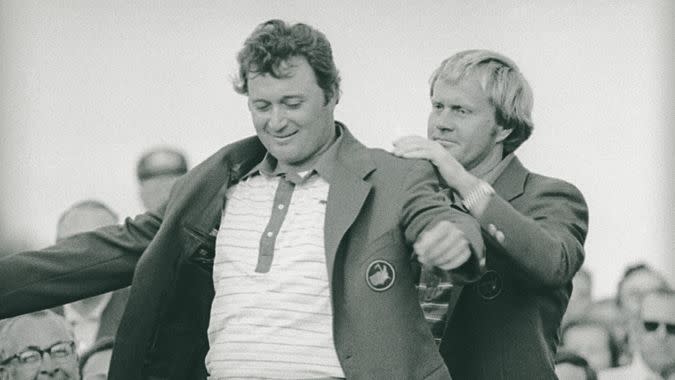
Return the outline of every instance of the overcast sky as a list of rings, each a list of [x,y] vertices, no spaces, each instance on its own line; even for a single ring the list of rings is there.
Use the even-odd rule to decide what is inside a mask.
[[[322,30],[331,41],[343,81],[343,95],[335,113],[365,144],[389,149],[395,136],[424,133],[429,105],[427,79],[442,59],[460,50],[479,47],[499,51],[516,60],[535,91],[534,134],[517,152],[526,166],[534,171],[567,180],[580,187],[590,207],[590,232],[586,245],[588,266],[595,275],[597,296],[610,295],[624,266],[642,259],[666,272],[675,285],[673,165],[673,6],[670,0],[390,1],[72,1],[0,0],[0,177],[2,181],[0,208],[0,238],[5,250],[42,247],[54,242],[58,215],[71,204],[85,198],[101,199],[123,216],[141,212],[134,174],[136,160],[143,151],[158,144],[181,147],[194,165],[226,143],[254,133],[244,98],[232,91],[230,79],[236,73],[235,56],[246,37],[258,23],[274,18],[305,22]]]

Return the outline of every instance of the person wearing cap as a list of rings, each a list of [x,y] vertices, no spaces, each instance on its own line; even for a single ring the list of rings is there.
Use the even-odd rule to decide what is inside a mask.
[[[486,270],[475,284],[461,288],[429,276],[423,276],[420,288],[427,297],[422,299],[423,306],[431,310],[430,321],[441,342],[439,347],[454,379],[555,379],[554,362],[561,321],[572,291],[572,279],[584,261],[584,244],[588,227],[588,208],[580,191],[570,183],[531,172],[524,167],[514,152],[531,134],[533,127],[531,116],[533,97],[528,83],[514,62],[502,54],[485,50],[467,50],[455,54],[442,62],[432,75],[430,83],[430,109],[426,137],[408,136],[395,141],[393,153],[403,157],[428,160],[436,166],[456,205],[469,211],[480,223],[486,244]],[[437,304],[445,305],[448,311],[440,317]]]
[[[451,379],[435,344],[419,304],[415,286],[420,265],[462,283],[479,277],[485,247],[475,218],[451,206],[445,196],[438,192],[439,182],[429,161],[398,158],[383,150],[364,147],[333,114],[340,97],[339,76],[326,35],[307,24],[270,20],[257,26],[238,55],[239,73],[234,90],[246,96],[256,136],[227,145],[178,180],[166,205],[118,225],[75,236],[42,251],[21,253],[0,259],[0,317],[133,283],[127,306],[117,334],[109,375],[110,380],[261,378],[324,379]]]
[[[141,200],[145,210],[157,210],[167,202],[169,197],[170,191],[177,179],[188,171],[188,167],[187,160],[183,153],[175,149],[166,147],[159,147],[151,150],[143,154],[139,160],[137,166],[137,176],[139,183],[139,191]]]

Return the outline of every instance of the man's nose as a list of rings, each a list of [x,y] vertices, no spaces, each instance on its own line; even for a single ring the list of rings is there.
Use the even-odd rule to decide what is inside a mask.
[[[287,123],[287,119],[285,111],[280,107],[273,107],[268,123],[269,128],[274,131],[283,129]]]
[[[49,353],[45,352],[43,355],[41,364],[39,368],[39,374],[46,375],[50,375],[54,373],[57,368],[56,364]]]
[[[664,323],[660,323],[657,328],[655,332],[656,336],[660,339],[665,339],[668,335],[666,328],[666,324]]]
[[[440,114],[434,116],[432,120],[432,125],[437,129],[441,131],[451,131],[456,128],[455,123],[450,112],[445,111]]]
[[[456,127],[453,121],[446,119],[442,120],[438,120],[432,124],[434,128],[442,132],[446,132],[455,130]]]
[[[444,122],[440,123],[438,123],[434,124],[435,128],[441,131],[449,131],[454,130],[454,126],[450,123]]]

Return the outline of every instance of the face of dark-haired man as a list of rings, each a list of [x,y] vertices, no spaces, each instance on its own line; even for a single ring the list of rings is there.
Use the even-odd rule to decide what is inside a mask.
[[[270,154],[276,158],[280,167],[298,171],[307,170],[327,148],[335,138],[334,112],[336,101],[335,95],[326,103],[323,90],[318,85],[314,71],[304,57],[291,57],[280,66],[281,78],[276,78],[269,74],[249,73],[248,88],[248,105],[257,135]]]

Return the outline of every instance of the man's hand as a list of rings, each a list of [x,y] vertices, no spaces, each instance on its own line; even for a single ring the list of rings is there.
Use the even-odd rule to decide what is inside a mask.
[[[465,170],[463,166],[439,143],[420,136],[406,136],[393,141],[394,148],[392,154],[405,158],[411,158],[424,159],[428,160],[438,168],[439,172],[447,184],[461,194],[471,190],[477,183],[477,179]]]
[[[417,255],[419,261],[423,266],[432,267],[437,267],[444,270],[451,270],[457,268],[467,261],[471,255],[470,245],[463,232],[452,223],[448,221],[441,221],[434,226],[425,230],[418,236],[416,241],[413,245],[414,250]]]
[[[435,163],[442,161],[445,155],[449,154],[441,144],[423,137],[414,135],[402,137],[394,141],[393,144],[394,148],[392,154],[406,158],[413,158],[426,159]]]

